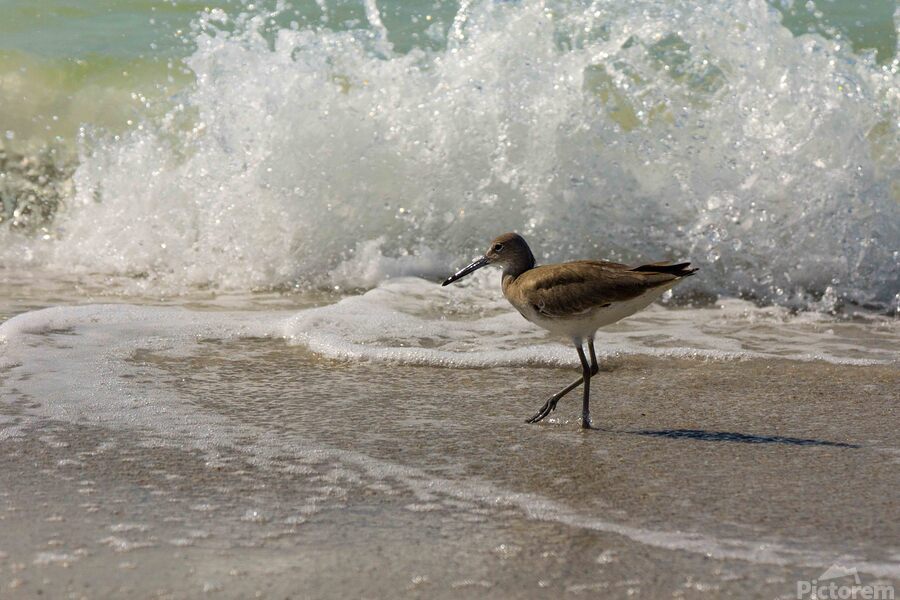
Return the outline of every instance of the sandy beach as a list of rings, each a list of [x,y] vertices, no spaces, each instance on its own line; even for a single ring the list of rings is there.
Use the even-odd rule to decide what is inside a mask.
[[[25,417],[31,397],[3,406],[4,424],[18,424],[23,435],[0,437],[2,516],[0,579],[9,597],[197,597],[206,593],[225,598],[456,597],[714,597],[795,598],[798,581],[814,579],[834,563],[857,568],[865,583],[899,584],[897,498],[900,458],[895,432],[898,373],[895,367],[859,367],[768,361],[685,361],[625,358],[607,364],[596,381],[595,431],[579,430],[577,401],[563,401],[552,422],[532,427],[522,422],[539,400],[571,377],[570,370],[513,368],[459,370],[335,363],[268,340],[200,344],[202,351],[175,359],[145,351],[130,359],[146,372],[147,393],[170,387],[198,413],[238,425],[244,436],[202,452],[181,446],[163,431],[141,426],[118,431],[86,419],[83,425]]]

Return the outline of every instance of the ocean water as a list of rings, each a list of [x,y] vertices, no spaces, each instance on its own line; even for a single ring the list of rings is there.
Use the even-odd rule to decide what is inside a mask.
[[[897,308],[899,228],[896,29],[888,5],[827,2],[806,7],[759,2],[737,5],[725,1],[698,8],[687,2],[569,3],[470,2],[437,6],[354,4],[205,5],[144,3],[11,5],[6,21],[3,115],[9,153],[49,136],[77,152],[65,190],[53,186],[60,177],[17,171],[6,179],[46,179],[17,194],[16,181],[6,183],[0,250],[6,267],[118,276],[143,281],[146,291],[180,293],[198,287],[237,290],[306,287],[368,288],[398,274],[436,277],[473,255],[496,233],[514,229],[529,237],[541,262],[593,255],[629,261],[665,258],[693,260],[704,272],[680,293],[735,297],[797,308],[851,304],[887,312]]]
[[[92,427],[132,440],[156,460],[171,448],[200,453],[208,469],[245,459],[265,477],[285,477],[311,494],[331,475],[302,470],[320,459],[346,494],[396,487],[411,495],[411,511],[450,510],[452,519],[503,521],[482,507],[510,506],[525,518],[612,533],[652,548],[757,564],[819,569],[838,556],[866,573],[896,579],[898,550],[873,533],[845,545],[835,515],[822,513],[824,550],[795,505],[818,468],[865,475],[872,491],[892,481],[873,466],[900,453],[892,436],[900,346],[900,97],[896,4],[885,0],[544,2],[464,0],[460,2],[152,2],[0,1],[0,443],[29,443],[51,425],[74,439]],[[691,488],[667,521],[642,498],[619,513],[546,481],[524,483],[531,458],[495,448],[493,438],[515,437],[517,447],[539,448],[544,436],[570,451],[577,420],[562,409],[546,427],[524,428],[522,407],[541,404],[530,386],[569,378],[578,360],[569,345],[524,321],[499,294],[499,273],[486,269],[447,289],[438,282],[484,249],[490,238],[512,229],[526,236],[541,263],[588,257],[625,261],[689,260],[701,270],[656,305],[597,334],[599,357],[624,403],[594,410],[641,424],[637,406],[664,422],[637,434],[662,435],[654,465],[678,455]],[[754,507],[730,505],[728,490],[691,477],[701,471],[728,477],[736,469],[763,488],[768,476],[783,478],[783,521],[742,521]],[[708,453],[690,436],[770,444],[765,461],[743,448],[740,466]],[[864,522],[880,522],[877,497],[834,496],[834,509]],[[235,531],[280,508],[236,505]],[[517,400],[485,408],[475,396],[507,385]],[[470,460],[473,441],[494,449],[495,470]],[[677,430],[643,395],[692,424]],[[615,487],[595,491],[612,505],[636,486]],[[195,506],[210,506],[221,484],[201,489]],[[706,490],[719,508],[707,514],[695,490]],[[649,466],[644,483],[669,481]],[[640,460],[644,439],[624,445]],[[652,376],[658,370],[679,384],[668,387]],[[799,459],[791,445],[815,446]],[[591,456],[607,456],[615,447],[596,447]],[[796,376],[800,400],[785,387]],[[550,452],[558,470],[569,463]]]

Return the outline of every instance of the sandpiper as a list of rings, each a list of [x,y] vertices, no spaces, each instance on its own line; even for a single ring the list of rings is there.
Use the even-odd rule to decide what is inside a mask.
[[[494,239],[485,254],[444,281],[445,286],[480,268],[494,264],[502,267],[502,290],[505,297],[523,317],[550,332],[568,337],[575,345],[582,367],[582,377],[549,398],[537,413],[525,422],[536,423],[548,416],[555,408],[560,399],[583,382],[582,428],[591,428],[589,405],[591,376],[599,371],[594,346],[594,336],[599,328],[616,322],[645,308],[686,277],[691,275],[698,269],[691,269],[688,262],[675,264],[653,263],[634,267],[612,262],[596,260],[581,260],[556,264],[536,266],[534,257],[525,239],[515,233],[506,233]],[[589,364],[583,346],[586,340],[590,355]]]

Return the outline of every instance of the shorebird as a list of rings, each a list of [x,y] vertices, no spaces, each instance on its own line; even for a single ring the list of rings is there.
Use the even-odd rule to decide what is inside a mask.
[[[652,263],[634,267],[608,261],[584,260],[538,266],[526,240],[516,233],[506,233],[492,240],[486,253],[445,280],[442,285],[447,285],[487,265],[502,266],[502,290],[505,297],[524,318],[552,333],[569,337],[575,346],[582,366],[582,377],[549,398],[537,413],[525,422],[537,423],[554,411],[561,398],[583,383],[582,428],[592,428],[589,406],[591,377],[599,371],[594,345],[594,337],[599,328],[616,322],[645,308],[682,280],[697,270],[689,268],[690,263]],[[589,364],[583,347],[586,340],[590,356]]]

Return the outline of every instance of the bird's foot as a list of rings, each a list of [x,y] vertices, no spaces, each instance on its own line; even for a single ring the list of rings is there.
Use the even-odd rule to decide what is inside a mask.
[[[534,416],[526,420],[526,423],[536,423],[542,420],[555,410],[559,399],[556,395],[548,399],[548,400]]]
[[[593,429],[591,418],[589,413],[583,413],[582,418],[582,429]]]

